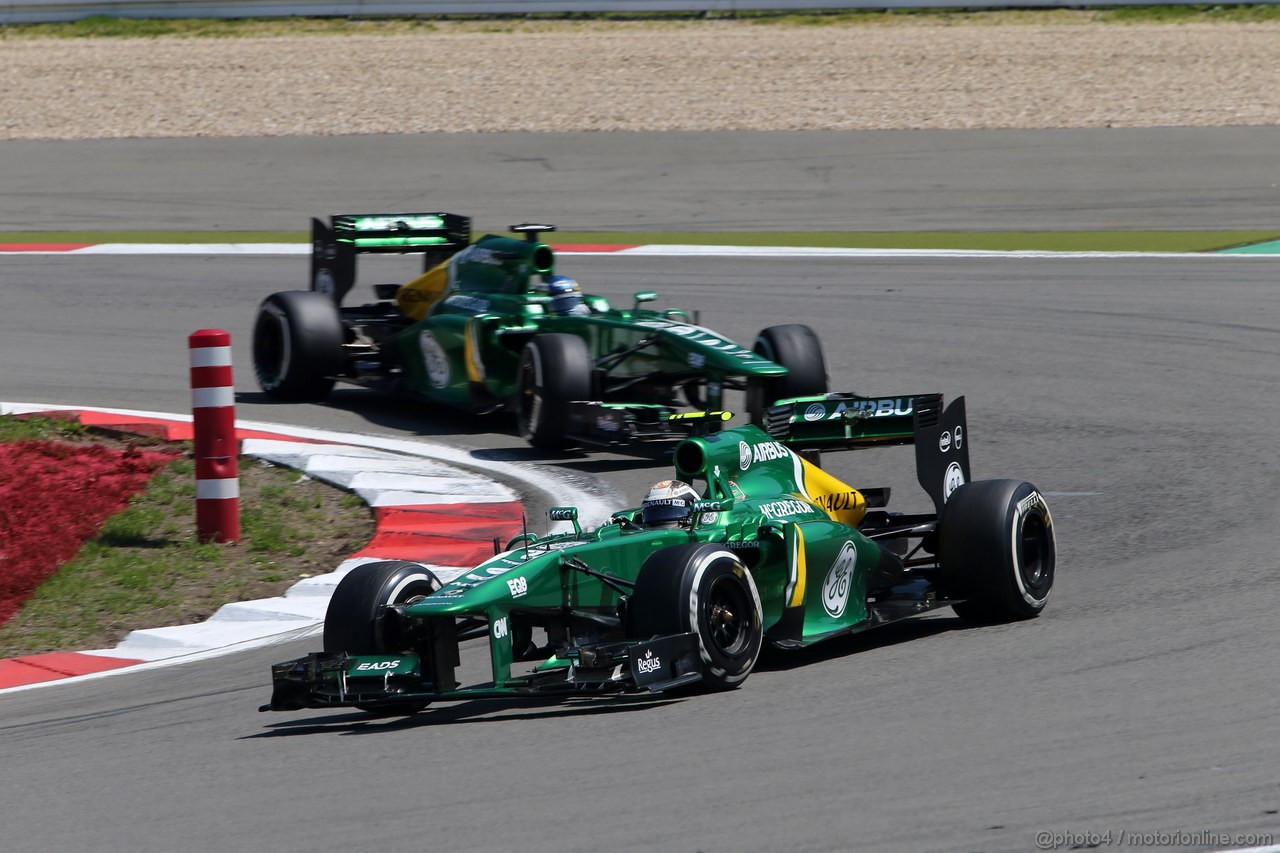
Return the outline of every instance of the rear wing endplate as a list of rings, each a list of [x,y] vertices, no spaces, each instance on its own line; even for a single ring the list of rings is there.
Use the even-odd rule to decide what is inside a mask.
[[[430,269],[470,244],[471,222],[469,217],[447,213],[393,213],[389,214],[344,214],[332,216],[328,224],[318,219],[312,218],[311,289],[329,294],[339,306],[356,281],[356,255],[361,254],[422,254],[424,258],[423,271]]]
[[[958,397],[943,409],[942,395],[930,395],[929,400],[921,399],[917,404],[914,419],[915,451],[918,482],[932,500],[940,517],[944,505],[956,488],[971,481],[968,449],[969,445],[964,396]]]

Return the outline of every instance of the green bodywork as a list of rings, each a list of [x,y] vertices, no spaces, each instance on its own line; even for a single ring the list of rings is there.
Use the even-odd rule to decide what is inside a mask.
[[[724,387],[742,387],[748,378],[782,376],[787,369],[694,322],[689,314],[680,310],[654,311],[641,306],[658,295],[652,292],[639,292],[633,307],[616,308],[600,295],[583,294],[590,313],[560,317],[550,311],[550,296],[539,289],[542,281],[556,274],[553,248],[540,241],[487,234],[441,263],[448,277],[447,289],[421,320],[401,322],[389,341],[380,342],[380,349],[394,352],[396,390],[461,409],[488,410],[512,404],[517,392],[517,371],[522,348],[535,334],[568,333],[583,339],[600,375],[601,401],[671,405],[676,387],[708,409],[719,409]],[[369,305],[345,314],[359,341],[362,327],[370,323]],[[355,372],[347,379],[375,387],[387,387],[387,374]],[[396,317],[394,296],[387,287],[381,313],[374,315],[380,324]],[[391,251],[383,243],[389,238],[379,235],[377,251]],[[375,251],[355,238],[356,251]]]

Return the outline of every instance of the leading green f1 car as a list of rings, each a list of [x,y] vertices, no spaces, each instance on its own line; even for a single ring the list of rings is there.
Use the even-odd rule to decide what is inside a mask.
[[[469,218],[449,213],[334,215],[329,225],[314,219],[310,290],[273,293],[260,304],[252,340],[254,371],[264,393],[280,401],[320,401],[341,381],[471,412],[514,411],[522,435],[535,447],[554,450],[584,444],[629,450],[642,443],[672,443],[724,420],[724,391],[745,390],[749,414],[758,421],[767,405],[777,399],[827,392],[826,364],[819,339],[806,325],[786,324],[762,329],[750,350],[701,325],[685,310],[656,311],[641,307],[657,298],[656,291],[638,291],[633,308],[615,308],[603,296],[584,294],[574,281],[556,273],[554,250],[538,238],[555,226],[527,224],[511,228],[521,236],[485,235],[472,243]],[[405,283],[372,285],[376,301],[350,306],[342,303],[355,284],[357,256],[389,253],[423,255],[423,274]],[[691,414],[715,415],[694,428]]]
[[[564,696],[670,690],[692,684],[711,689],[735,688],[749,677],[764,646],[800,648],[949,606],[964,619],[982,622],[1022,620],[1042,612],[1054,582],[1057,543],[1045,495],[1029,482],[1006,479],[971,481],[963,397],[943,407],[940,394],[873,398],[828,393],[782,402],[766,411],[765,430],[751,424],[684,440],[674,450],[674,477],[697,488],[680,523],[639,508],[624,509],[595,530],[581,530],[574,507],[554,508],[550,519],[572,523],[573,531],[544,536],[524,534],[469,572],[444,584],[425,565],[386,560],[357,567],[341,579],[327,610],[323,651],[274,665],[270,711],[351,706],[381,713],[412,713],[435,701],[485,697]],[[914,443],[918,480],[935,505],[932,514],[890,513],[888,488],[853,488],[806,459],[807,452]],[[461,644],[487,639],[488,661],[478,672],[462,666]]]

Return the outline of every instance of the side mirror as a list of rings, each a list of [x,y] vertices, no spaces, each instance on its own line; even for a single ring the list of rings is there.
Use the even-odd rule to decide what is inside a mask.
[[[634,293],[634,297],[635,303],[634,308],[638,309],[643,303],[655,301],[658,297],[658,293],[654,291],[642,291]]]
[[[568,521],[572,523],[575,534],[581,534],[581,530],[578,520],[578,511],[576,507],[565,507],[562,506],[549,508],[548,516],[551,521]]]

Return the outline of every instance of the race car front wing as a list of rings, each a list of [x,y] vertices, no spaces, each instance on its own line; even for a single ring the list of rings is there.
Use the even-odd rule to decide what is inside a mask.
[[[681,411],[669,406],[650,404],[630,404],[593,401],[575,401],[568,403],[569,437],[583,444],[614,449],[619,452],[634,451],[633,444],[674,444],[684,439],[716,431],[734,415],[728,411]]]
[[[272,666],[273,691],[270,703],[259,707],[260,712],[355,706],[368,710],[383,707],[422,705],[435,701],[609,693],[660,692],[693,683],[701,679],[700,653],[696,633],[658,637],[642,642],[628,641],[562,649],[556,656],[525,676],[517,677],[502,686],[487,684],[468,686],[436,683],[420,655],[409,653],[397,655],[357,655],[319,652]]]

